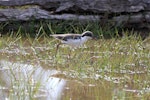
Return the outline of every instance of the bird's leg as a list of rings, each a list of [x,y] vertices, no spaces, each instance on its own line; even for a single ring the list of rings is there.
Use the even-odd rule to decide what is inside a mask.
[[[61,44],[62,43],[58,43],[56,47],[55,57],[56,57],[59,47]]]
[[[70,47],[69,49],[69,53],[68,58],[71,59],[71,54],[72,52]]]

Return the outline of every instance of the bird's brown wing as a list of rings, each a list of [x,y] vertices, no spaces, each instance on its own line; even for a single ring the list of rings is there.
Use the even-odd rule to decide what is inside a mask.
[[[60,40],[67,41],[69,39],[80,39],[81,38],[81,34],[56,34],[54,35],[50,35],[53,37]]]

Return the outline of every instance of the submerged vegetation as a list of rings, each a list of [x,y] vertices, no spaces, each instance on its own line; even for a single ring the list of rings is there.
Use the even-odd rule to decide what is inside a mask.
[[[48,22],[46,23],[40,23],[40,27],[34,27],[37,26],[33,24],[30,26],[29,33],[24,30],[22,26],[18,27],[16,31],[10,29],[7,33],[0,38],[0,59],[2,60],[33,65],[35,68],[39,66],[43,67],[43,69],[50,70],[54,69],[60,72],[59,74],[54,74],[53,77],[67,80],[75,82],[69,84],[68,87],[70,86],[70,90],[66,89],[63,93],[62,100],[70,100],[71,97],[74,100],[82,100],[85,98],[88,100],[101,100],[105,97],[105,100],[146,100],[150,99],[150,61],[150,37],[147,37],[144,41],[140,36],[130,33],[134,33],[133,31],[123,30],[121,31],[124,36],[120,36],[120,29],[105,25],[101,26],[97,23],[82,24],[63,22],[59,22],[52,23]],[[88,41],[83,47],[73,50],[68,47],[64,45],[61,45],[56,55],[56,45],[58,41],[51,38],[48,34],[63,33],[70,32],[81,33],[86,30],[89,30],[99,37],[99,39],[95,40]],[[20,81],[24,80],[23,77],[16,79],[16,75],[11,68],[12,66],[8,66],[11,71],[10,75],[12,80],[10,86],[6,87],[9,88],[8,97],[11,100],[15,99],[10,95],[17,95],[18,99],[27,94],[22,90],[26,88],[30,95],[29,96],[30,99],[35,99],[34,96],[37,92],[42,84],[43,83],[38,82],[31,85],[29,81],[31,77],[29,77],[28,81]],[[1,28],[1,32],[7,32],[3,29],[8,25],[7,24],[3,24]],[[0,85],[5,87],[1,79]],[[12,87],[19,86],[18,90]],[[75,85],[80,82],[79,86]],[[22,91],[19,93],[18,91]],[[32,85],[34,88],[33,90]],[[49,78],[49,76],[46,77]]]

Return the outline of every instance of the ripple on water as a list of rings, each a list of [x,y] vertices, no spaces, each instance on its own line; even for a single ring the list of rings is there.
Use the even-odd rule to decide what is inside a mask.
[[[0,61],[0,66],[2,70],[0,70],[0,78],[3,83],[5,83],[4,86],[0,86],[4,88],[3,89],[1,88],[2,92],[4,89],[13,90],[12,92],[4,92],[1,94],[7,94],[6,96],[5,98],[10,98],[8,97],[7,96],[12,95],[13,95],[13,97],[20,95],[20,96],[23,95],[30,96],[26,94],[30,94],[36,90],[39,91],[34,94],[34,98],[42,98],[46,100],[50,100],[51,97],[51,100],[59,100],[61,96],[61,94],[63,90],[66,83],[66,82],[64,79],[53,77],[54,73],[55,74],[61,73],[59,71],[55,70],[46,70],[41,67],[37,65],[38,66],[29,65],[31,64],[14,63],[6,61],[2,60],[4,61]],[[6,70],[7,68],[7,71],[3,71]],[[17,94],[17,95],[14,94],[18,93]],[[23,90],[22,92],[20,91]]]

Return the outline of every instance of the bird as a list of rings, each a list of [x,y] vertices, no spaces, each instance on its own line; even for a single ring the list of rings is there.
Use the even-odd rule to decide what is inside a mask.
[[[89,31],[86,31],[81,34],[70,33],[64,34],[54,34],[49,36],[55,37],[54,38],[59,40],[60,41],[59,46],[60,44],[64,44],[68,45],[73,48],[77,48],[81,46],[87,41],[93,38],[94,38],[93,32]]]

